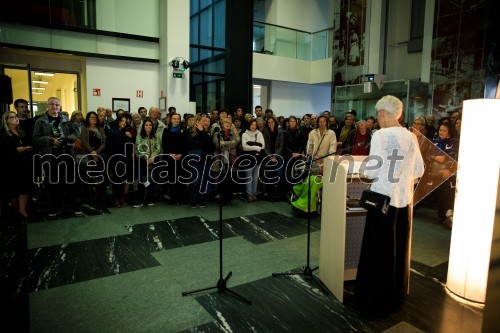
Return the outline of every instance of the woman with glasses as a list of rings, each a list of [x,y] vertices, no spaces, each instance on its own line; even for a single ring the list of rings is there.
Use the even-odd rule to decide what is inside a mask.
[[[369,155],[371,138],[372,134],[367,125],[367,121],[361,120],[356,123],[356,129],[351,131],[348,136],[347,140],[345,141],[346,145],[345,149],[347,154],[364,156]]]
[[[412,127],[423,135],[426,136],[427,132],[427,123],[424,117],[417,117],[413,122]]]
[[[33,161],[32,148],[29,144],[29,139],[25,134],[19,124],[19,117],[15,112],[9,111],[2,116],[2,125],[0,137],[2,161],[2,175],[6,176],[3,181],[2,188],[2,192],[10,202],[15,211],[23,220],[29,217],[27,210],[27,206],[29,198],[33,190]]]

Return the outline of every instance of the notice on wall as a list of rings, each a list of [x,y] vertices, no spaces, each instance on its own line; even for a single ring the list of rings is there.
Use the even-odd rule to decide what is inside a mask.
[[[136,97],[139,98],[143,98],[143,91],[141,90],[137,90],[136,93]]]
[[[101,89],[99,88],[93,88],[93,96],[101,96]]]

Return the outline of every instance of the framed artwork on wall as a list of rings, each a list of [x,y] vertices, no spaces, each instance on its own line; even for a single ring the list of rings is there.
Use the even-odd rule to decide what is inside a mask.
[[[126,112],[130,112],[130,99],[126,98],[112,98],[112,108],[113,112],[115,112],[120,109],[122,109]]]
[[[160,97],[159,100],[159,107],[160,111],[166,111],[166,97]]]

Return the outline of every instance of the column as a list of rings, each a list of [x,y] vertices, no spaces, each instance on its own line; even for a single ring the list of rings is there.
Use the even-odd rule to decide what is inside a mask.
[[[226,0],[226,71],[225,94],[225,101],[224,106],[231,110],[237,105],[241,106],[245,112],[251,111],[252,103],[252,63],[253,55],[252,51],[253,35],[253,0],[242,0],[236,1]]]
[[[159,33],[160,39],[160,55],[159,78],[159,96],[166,96],[166,109],[170,106],[175,106],[178,113],[183,114],[190,111],[189,96],[189,90],[190,86],[189,77],[189,68],[184,74],[184,78],[173,78],[173,69],[170,63],[174,58],[179,57],[189,61],[190,21],[190,1],[167,0],[159,2],[160,29]]]

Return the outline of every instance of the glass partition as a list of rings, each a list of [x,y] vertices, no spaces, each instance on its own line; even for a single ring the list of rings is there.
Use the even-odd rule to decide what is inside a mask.
[[[324,30],[312,33],[261,22],[254,21],[253,30],[253,51],[260,53],[280,56],[289,58],[305,60],[318,60],[332,57],[333,45],[333,37],[331,33],[332,29]]]
[[[328,41],[327,39],[328,35],[327,30],[325,30],[312,34],[312,59],[310,60],[317,60],[324,59],[328,57],[327,47],[328,45]],[[330,53],[331,55],[331,50]]]
[[[411,124],[415,118],[426,115],[430,113],[431,97],[428,83],[409,80],[384,81],[379,88],[375,82],[367,82],[367,86],[363,84],[343,86],[339,86],[335,88],[334,115],[342,120],[345,114],[352,108],[356,111],[358,120],[366,118],[368,116],[375,116],[375,103],[382,97],[386,95],[392,95],[398,97],[403,103],[403,110],[405,113],[405,122]]]

